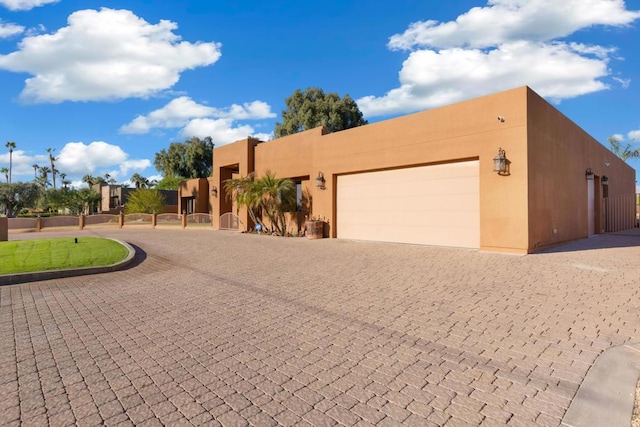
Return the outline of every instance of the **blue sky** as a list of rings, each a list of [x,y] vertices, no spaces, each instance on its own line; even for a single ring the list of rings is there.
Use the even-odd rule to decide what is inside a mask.
[[[110,175],[123,183],[135,172],[151,178],[159,176],[152,163],[156,152],[191,136],[211,136],[217,146],[251,135],[268,140],[287,98],[296,88],[318,87],[355,98],[370,123],[527,84],[602,143],[611,135],[629,142],[640,138],[640,1],[611,0],[454,0],[440,3],[425,0],[304,2],[291,0],[257,1],[183,1],[0,0],[0,167],[10,164],[4,142],[15,141],[17,146],[13,156],[13,181],[34,179],[33,164],[48,165],[47,148],[55,148],[57,168],[78,184],[83,175]],[[640,162],[629,162],[638,171]]]

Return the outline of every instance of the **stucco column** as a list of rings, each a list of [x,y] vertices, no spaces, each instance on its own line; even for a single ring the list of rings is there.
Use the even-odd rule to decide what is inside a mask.
[[[152,228],[154,228],[155,229],[157,225],[157,213],[154,211],[152,214]]]
[[[123,228],[124,224],[124,222],[125,218],[124,213],[121,212],[119,215],[119,228]]]
[[[8,241],[8,218],[6,217],[0,217],[0,241]]]
[[[79,218],[79,229],[82,230],[84,229],[85,225],[85,218],[84,214],[80,214],[78,220]]]

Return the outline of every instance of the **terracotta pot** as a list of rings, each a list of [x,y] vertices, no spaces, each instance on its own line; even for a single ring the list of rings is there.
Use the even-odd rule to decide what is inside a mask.
[[[308,239],[320,239],[324,237],[324,221],[307,221],[305,224],[305,234]]]

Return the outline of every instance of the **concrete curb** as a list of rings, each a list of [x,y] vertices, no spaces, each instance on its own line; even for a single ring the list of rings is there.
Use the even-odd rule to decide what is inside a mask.
[[[601,426],[630,426],[634,408],[636,387],[640,372],[640,344],[626,344],[608,349],[601,354],[589,371],[565,415],[562,422],[562,426],[571,427]]]
[[[127,257],[123,260],[114,264],[106,266],[78,268],[74,269],[52,270],[36,272],[0,275],[0,286],[19,284],[29,282],[47,280],[68,277],[105,273],[116,271],[126,267],[134,261],[136,252],[134,248],[126,242],[116,239],[108,239],[119,243],[125,247],[128,251]]]

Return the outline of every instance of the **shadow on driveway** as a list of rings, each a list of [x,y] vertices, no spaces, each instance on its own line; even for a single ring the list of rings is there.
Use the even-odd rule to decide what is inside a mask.
[[[605,249],[615,248],[640,247],[640,227],[619,232],[594,235],[588,238],[578,240],[540,251],[541,254],[548,253],[557,253],[579,251]]]

